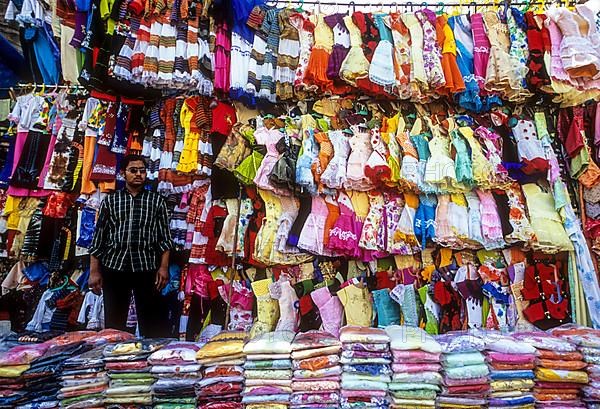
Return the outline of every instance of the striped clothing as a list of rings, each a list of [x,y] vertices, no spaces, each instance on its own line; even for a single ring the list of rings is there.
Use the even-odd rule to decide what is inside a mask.
[[[90,249],[90,254],[98,258],[104,267],[115,270],[126,270],[136,272],[154,271],[158,268],[162,254],[173,247],[169,227],[169,219],[168,210],[164,199],[156,193],[144,190],[134,196],[126,190],[121,190],[107,196],[101,204],[93,240]]]

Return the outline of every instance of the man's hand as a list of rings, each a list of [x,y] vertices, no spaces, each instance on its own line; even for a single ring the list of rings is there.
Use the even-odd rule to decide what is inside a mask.
[[[161,290],[166,286],[168,282],[169,276],[168,268],[166,267],[160,267],[158,271],[157,272],[155,284],[156,288],[160,291]]]
[[[98,295],[100,295],[102,291],[102,276],[98,269],[94,268],[90,268],[90,274],[88,280],[88,285],[92,292]]]

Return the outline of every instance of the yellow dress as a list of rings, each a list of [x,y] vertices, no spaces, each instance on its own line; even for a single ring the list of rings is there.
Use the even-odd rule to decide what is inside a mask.
[[[494,173],[493,165],[486,159],[481,146],[479,142],[475,139],[473,130],[469,127],[460,127],[459,132],[466,140],[471,150],[471,156],[473,173],[473,177],[477,185],[484,188],[492,188],[491,184],[492,176]]]
[[[362,49],[362,40],[360,31],[353,21],[351,16],[349,15],[344,17],[344,23],[350,34],[350,49],[340,67],[340,77],[349,84],[356,87],[356,80],[360,78],[365,78],[368,74],[370,63],[366,58]]]
[[[180,121],[184,129],[184,143],[179,162],[176,167],[176,171],[183,173],[196,173],[198,166],[198,146],[200,134],[196,131],[192,129],[192,120],[194,112],[188,104],[184,103],[180,113]]]

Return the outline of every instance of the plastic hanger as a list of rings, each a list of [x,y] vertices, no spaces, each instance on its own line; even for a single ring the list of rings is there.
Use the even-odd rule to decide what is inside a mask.
[[[436,15],[439,16],[445,14],[445,3],[440,1],[437,5]]]

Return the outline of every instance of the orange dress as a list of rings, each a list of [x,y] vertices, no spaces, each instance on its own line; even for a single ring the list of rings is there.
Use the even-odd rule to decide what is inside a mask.
[[[323,13],[312,17],[316,20],[314,31],[314,44],[309,59],[304,78],[304,83],[316,86],[323,92],[330,91],[333,85],[333,81],[327,77],[327,69],[330,56],[334,42],[333,30],[325,23]]]
[[[441,62],[446,82],[445,86],[437,90],[440,94],[447,95],[464,91],[466,88],[460,71],[456,63],[457,48],[453,32],[448,23],[448,18],[446,13],[437,17],[436,22],[436,35],[438,44],[442,51],[442,58]]]

